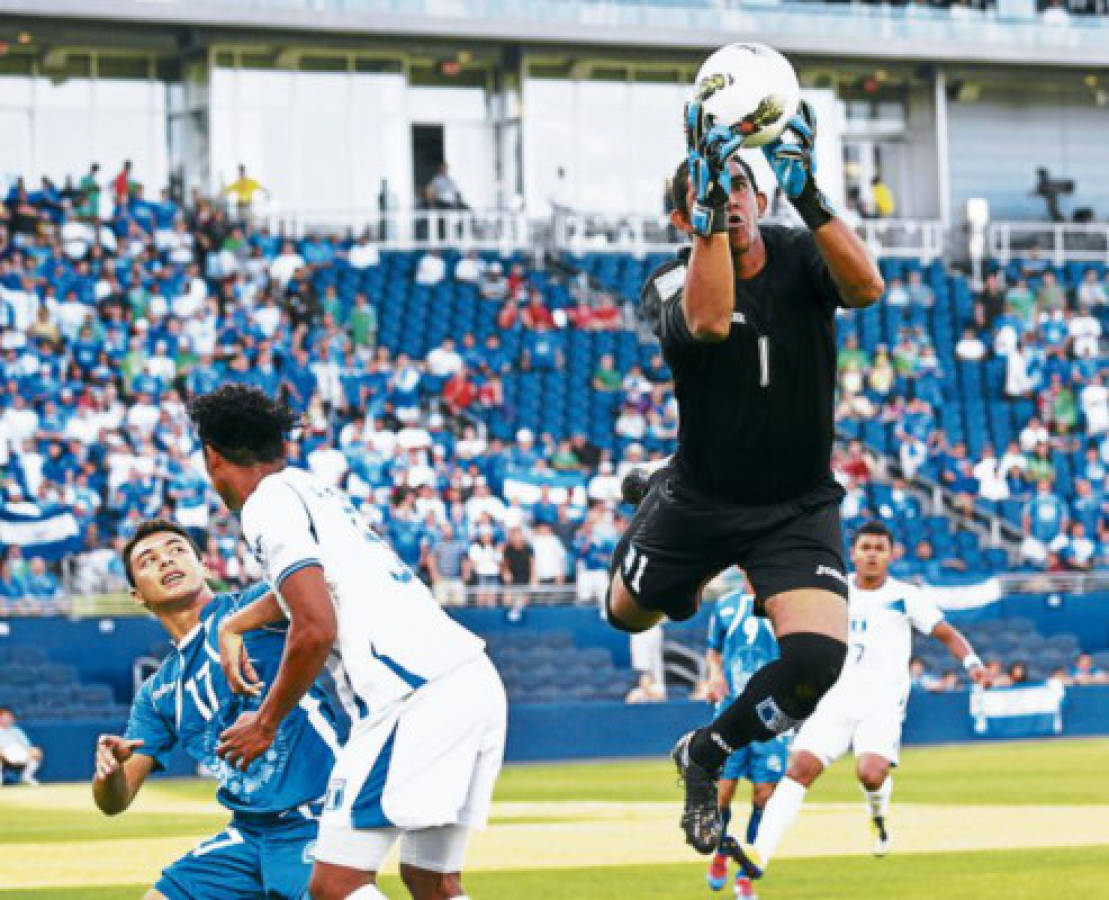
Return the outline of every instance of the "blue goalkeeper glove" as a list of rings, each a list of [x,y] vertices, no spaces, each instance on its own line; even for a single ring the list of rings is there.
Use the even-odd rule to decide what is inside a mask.
[[[815,230],[827,222],[836,215],[834,208],[815,183],[816,165],[814,154],[816,131],[816,118],[814,110],[808,101],[802,100],[797,113],[789,122],[779,138],[763,146],[763,152],[780,186],[808,228]]]
[[[727,209],[731,180],[726,161],[741,145],[743,139],[727,127],[717,126],[706,130],[700,102],[691,100],[685,107],[685,125],[690,181],[694,189],[695,201],[689,216],[694,234],[704,237],[727,232]]]

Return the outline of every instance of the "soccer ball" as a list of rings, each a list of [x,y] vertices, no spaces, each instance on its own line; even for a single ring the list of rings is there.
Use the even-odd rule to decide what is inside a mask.
[[[732,126],[743,138],[742,148],[759,147],[777,138],[797,111],[800,100],[800,88],[793,68],[787,59],[771,47],[757,43],[734,43],[721,48],[708,57],[699,70],[692,99],[701,101],[706,130],[716,125]]]

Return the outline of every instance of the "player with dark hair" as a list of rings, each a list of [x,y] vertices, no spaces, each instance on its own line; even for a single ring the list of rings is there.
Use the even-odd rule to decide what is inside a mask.
[[[229,508],[240,513],[243,538],[262,567],[274,593],[245,608],[221,627],[221,662],[232,672],[241,664],[234,640],[266,622],[289,619],[288,648],[261,707],[246,713],[222,735],[218,753],[233,764],[247,766],[268,751],[274,734],[327,663],[353,724],[331,772],[310,885],[313,900],[382,900],[375,878],[385,855],[400,840],[401,876],[415,900],[464,898],[460,876],[470,829],[485,824],[503,755],[506,725],[506,697],[499,677],[484,652],[484,642],[448,617],[424,585],[363,521],[346,495],[285,462],[284,437],[295,421],[288,408],[251,387],[228,385],[195,400],[191,408],[211,481]]]
[[[836,364],[835,312],[841,306],[860,308],[878,301],[885,286],[863,242],[835,213],[814,182],[815,117],[805,103],[781,137],[763,149],[779,183],[808,227],[801,230],[759,223],[767,204],[748,167],[736,154],[741,140],[729,128],[705,126],[698,102],[687,106],[688,159],[676,172],[672,224],[692,236],[692,249],[651,273],[643,289],[642,304],[672,372],[680,415],[678,450],[667,466],[651,475],[649,488],[613,556],[606,614],[613,626],[632,632],[646,630],[665,616],[681,621],[695,614],[705,582],[730,565],[740,565],[754,587],[756,612],[770,617],[781,654],[753,675],[737,698],[708,726],[681,737],[672,753],[686,787],[682,824],[688,842],[701,853],[712,853],[721,834],[715,781],[727,756],[750,743],[768,740],[805,720],[839,674],[847,650],[846,577],[839,509],[843,492],[830,473]]]
[[[892,558],[893,538],[886,524],[872,520],[859,528],[852,541],[852,560],[855,570],[849,581],[850,649],[841,676],[796,734],[786,774],[767,804],[758,834],[752,844],[735,844],[732,849],[744,870],[753,878],[761,877],[786,830],[798,816],[807,790],[829,765],[849,749],[855,752],[858,779],[863,789],[875,834],[874,855],[883,856],[889,851],[888,810],[892,786],[891,767],[897,766],[903,720],[910,688],[909,665],[913,629],[938,639],[964,667],[973,683],[988,686],[989,676],[967,639],[949,623],[924,590],[890,577],[887,572]]]
[[[348,724],[323,686],[313,685],[276,732],[269,755],[241,772],[226,763],[215,753],[220,734],[245,710],[256,708],[266,695],[238,697],[216,663],[219,625],[269,590],[260,584],[240,594],[213,594],[207,584],[198,549],[186,529],[173,521],[149,520],[141,523],[120,554],[133,599],[156,617],[173,640],[173,650],[135,695],[125,735],[101,735],[97,742],[92,796],[99,809],[109,816],[127,810],[147,778],[178,744],[197,763],[216,773],[219,783],[218,800],[233,813],[228,827],[167,867],[144,900],[221,900],[228,897],[265,897],[301,900],[306,894],[311,871],[310,850],[316,839],[327,778]],[[244,643],[250,659],[247,670],[252,682],[271,682],[286,646],[284,628],[270,628],[250,634]]]

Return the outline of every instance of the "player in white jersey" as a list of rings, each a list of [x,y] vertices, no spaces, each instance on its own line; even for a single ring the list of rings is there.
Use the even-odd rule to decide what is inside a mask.
[[[402,878],[415,900],[462,898],[461,871],[469,829],[485,823],[504,748],[507,706],[502,682],[484,652],[484,642],[448,617],[417,578],[360,518],[347,496],[303,470],[285,466],[284,439],[296,421],[288,408],[251,387],[228,385],[194,400],[191,409],[213,485],[230,509],[240,512],[243,535],[275,593],[237,613],[221,627],[220,653],[230,681],[244,691],[257,689],[241,671],[241,633],[282,616],[290,621],[285,655],[268,693],[256,713],[246,713],[220,737],[219,755],[242,767],[267,751],[276,728],[326,664],[352,720],[351,734],[335,762],[321,823],[310,890],[314,900],[379,900],[376,877],[385,854],[399,840]]]
[[[849,651],[842,673],[795,736],[787,771],[768,803],[754,844],[738,844],[738,861],[751,878],[761,878],[782,837],[798,816],[807,790],[829,765],[850,749],[854,751],[858,775],[876,834],[875,855],[884,856],[889,848],[887,818],[893,778],[888,771],[898,763],[903,718],[910,688],[909,664],[913,629],[937,639],[946,646],[976,684],[987,685],[987,673],[970,644],[960,632],[944,620],[943,614],[921,589],[888,576],[894,540],[887,526],[876,520],[861,525],[854,537],[851,554],[855,570],[849,581]]]

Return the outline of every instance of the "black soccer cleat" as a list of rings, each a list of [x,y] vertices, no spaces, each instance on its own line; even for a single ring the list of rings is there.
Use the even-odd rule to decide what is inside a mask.
[[[722,826],[718,808],[717,777],[689,758],[689,745],[695,733],[691,731],[680,738],[672,750],[671,755],[685,788],[685,801],[680,823],[688,843],[699,853],[706,855],[712,853],[720,842]]]
[[[626,474],[621,483],[621,494],[623,502],[638,507],[648,492],[650,485],[649,476],[643,468],[633,468]]]

